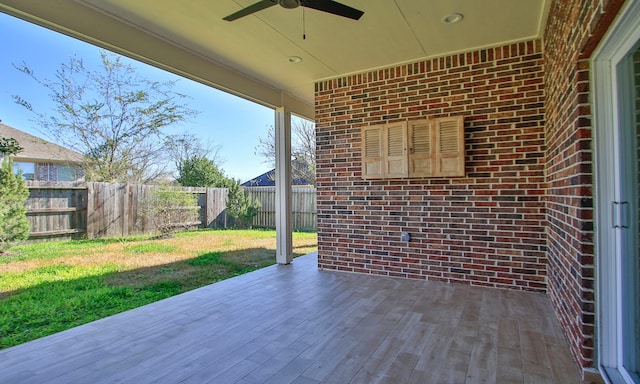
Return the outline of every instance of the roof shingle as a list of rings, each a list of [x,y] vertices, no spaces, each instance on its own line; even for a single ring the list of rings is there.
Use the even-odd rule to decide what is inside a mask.
[[[45,140],[14,128],[0,122],[0,137],[13,138],[18,141],[23,150],[13,158],[17,161],[41,162],[45,161],[49,162],[70,163],[80,163],[85,160],[84,156],[77,152]]]

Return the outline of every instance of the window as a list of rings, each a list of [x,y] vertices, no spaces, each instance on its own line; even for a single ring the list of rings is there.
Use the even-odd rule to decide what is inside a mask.
[[[36,180],[41,181],[57,181],[57,169],[55,164],[47,163],[37,163],[36,168]]]
[[[464,161],[465,157],[464,138],[464,127],[463,116],[398,122],[366,127],[362,127],[362,178],[367,179],[444,177],[461,176],[465,175]]]
[[[35,163],[23,162],[14,162],[14,171],[17,175],[18,171],[22,171],[22,176],[24,180],[34,180],[35,167]]]
[[[80,171],[79,167],[72,165],[68,165],[59,164],[57,167],[57,181],[76,181],[82,177]]]

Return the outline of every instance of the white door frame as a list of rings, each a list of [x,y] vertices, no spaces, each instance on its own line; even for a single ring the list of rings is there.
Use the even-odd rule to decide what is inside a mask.
[[[638,213],[637,198],[634,202],[627,194],[628,189],[638,187],[628,185],[630,167],[623,162],[634,154],[625,153],[619,142],[626,139],[620,136],[619,126],[628,122],[621,98],[625,98],[630,85],[618,82],[620,71],[628,71],[630,67],[621,64],[630,51],[636,47],[640,37],[640,0],[630,0],[627,4],[593,56],[594,136],[595,174],[596,262],[597,286],[596,290],[597,316],[597,356],[599,369],[608,383],[632,383],[637,379],[624,369],[622,357],[630,352],[623,349],[622,338],[624,334],[623,308],[625,307],[622,282],[628,280],[623,278],[623,274],[633,272],[625,268],[625,262],[621,256],[630,251],[637,252],[636,238],[630,239],[628,234],[637,233],[637,221],[623,216],[634,217]]]

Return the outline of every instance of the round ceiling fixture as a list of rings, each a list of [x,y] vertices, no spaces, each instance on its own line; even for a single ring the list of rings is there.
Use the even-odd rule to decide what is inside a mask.
[[[284,8],[289,9],[293,9],[298,7],[299,5],[300,7],[300,1],[298,0],[279,0],[278,3]]]
[[[289,62],[292,63],[298,63],[302,61],[302,58],[298,56],[289,56],[288,59]]]
[[[454,24],[460,22],[463,18],[464,17],[462,14],[458,13],[452,13],[442,18],[442,22],[446,24]]]

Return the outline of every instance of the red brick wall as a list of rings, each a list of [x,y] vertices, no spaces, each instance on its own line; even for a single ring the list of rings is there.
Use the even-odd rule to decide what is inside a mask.
[[[522,43],[439,58],[317,83],[316,94],[319,268],[418,279],[426,279],[486,286],[542,291],[546,289],[547,262],[546,255],[544,105],[542,41],[530,41]],[[407,119],[457,115],[465,116],[466,162],[466,177],[364,181],[361,176],[360,127]],[[411,233],[411,242],[400,241],[402,231]]]
[[[544,36],[546,100],[546,130],[547,159],[546,174],[549,187],[547,194],[548,240],[548,254],[549,294],[559,319],[569,339],[574,356],[582,367],[593,367],[593,343],[595,312],[594,293],[595,288],[594,271],[592,176],[590,78],[590,65],[589,58],[624,2],[620,0],[563,0],[553,2]]]
[[[548,291],[557,314],[569,340],[574,357],[583,368],[593,367],[593,341],[595,316],[591,146],[590,57],[622,6],[625,0],[555,0],[552,5],[543,43],[534,41],[451,56],[316,83],[319,268],[520,289]],[[412,180],[362,181],[360,171],[360,127],[395,120],[458,115],[465,115],[467,177]],[[409,243],[400,242],[400,231],[410,232],[412,239]]]

